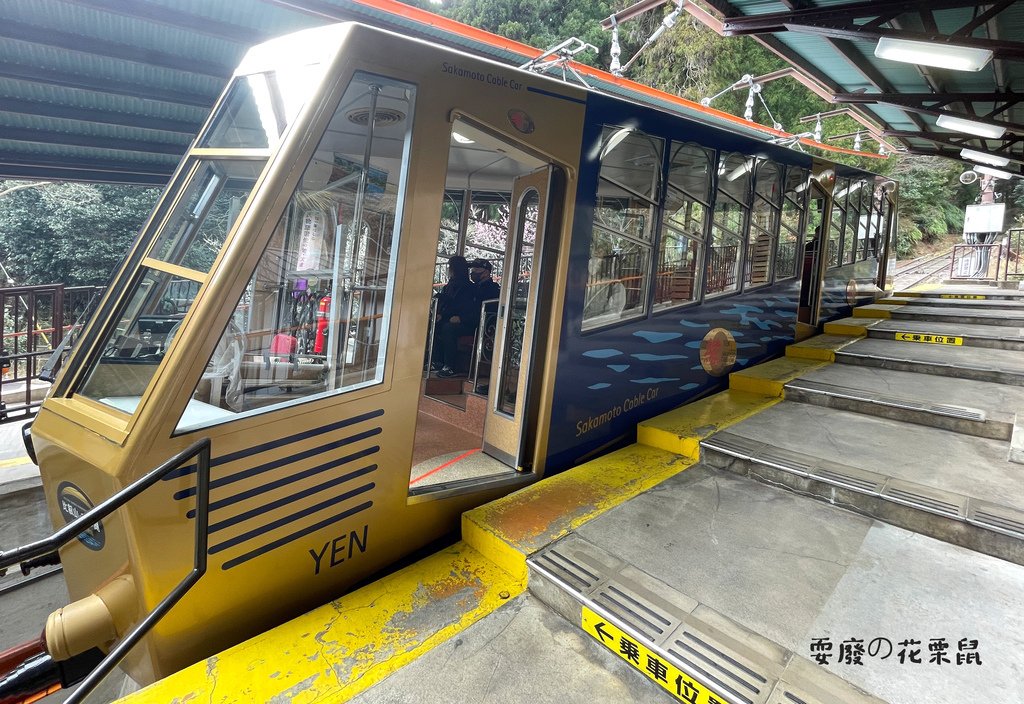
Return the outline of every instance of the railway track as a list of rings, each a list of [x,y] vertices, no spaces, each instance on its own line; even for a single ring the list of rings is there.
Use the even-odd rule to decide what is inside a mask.
[[[894,278],[894,290],[905,290],[922,283],[926,283],[949,269],[952,247],[950,249],[935,255],[917,258],[908,262],[906,266],[902,268],[897,267]]]

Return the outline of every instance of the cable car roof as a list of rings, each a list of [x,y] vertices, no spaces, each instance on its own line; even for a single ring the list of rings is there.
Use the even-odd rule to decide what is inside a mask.
[[[163,185],[247,48],[273,36],[330,22],[359,20],[516,65],[536,56],[538,50],[389,0],[133,0],[36,0],[30,3],[0,3],[0,177],[97,181]],[[981,3],[944,0],[862,2],[779,0],[712,0],[708,3],[725,16],[725,32],[753,34],[913,151],[959,158],[960,146],[1015,155],[1010,168],[1018,172],[1024,162],[1024,151],[1013,129],[1024,130],[1024,111],[1009,88],[1020,75],[1024,44],[1010,40],[1024,24],[1024,2]],[[919,31],[922,26],[949,32],[966,24],[990,43],[999,36],[996,58],[983,71],[971,74],[900,64],[873,58],[874,39],[859,39],[862,8],[896,8],[900,9],[899,32]],[[783,134],[583,66],[577,66],[589,83],[602,90],[765,139]],[[1012,124],[1004,140],[981,140],[935,127],[934,108],[947,94],[960,100],[943,109],[981,115],[1009,104],[992,118]]]

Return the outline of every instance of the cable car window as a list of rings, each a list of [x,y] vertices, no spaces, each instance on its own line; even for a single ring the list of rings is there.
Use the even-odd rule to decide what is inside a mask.
[[[855,261],[860,218],[862,214],[860,210],[862,192],[866,184],[864,180],[851,181],[850,186],[846,193],[846,213],[843,246],[843,264],[849,264]]]
[[[81,395],[130,414],[134,413],[139,401],[176,334],[199,289],[199,282],[177,278],[168,273],[151,269],[144,269],[131,294],[117,317],[117,322],[101,347],[100,356],[96,359],[79,390]]]
[[[883,237],[884,227],[884,208],[887,201],[884,186],[880,185],[872,191],[872,202],[871,215],[866,244],[867,248],[865,258],[877,257],[879,248],[879,239]]]
[[[828,242],[828,267],[835,267],[841,264],[840,242],[842,237],[844,220],[846,212],[846,195],[850,186],[850,179],[837,178],[834,188]]]
[[[869,251],[870,233],[874,223],[875,213],[875,198],[874,189],[870,181],[864,184],[861,189],[861,197],[860,216],[858,226],[857,260],[862,261],[868,259]]]
[[[300,181],[218,343],[177,428],[185,430],[232,418],[239,414],[299,402],[317,396],[362,388],[382,381],[391,317],[405,174],[408,165],[415,87],[392,80],[356,73]]]
[[[595,209],[583,323],[584,330],[619,321],[643,316],[646,312],[648,285],[653,244],[653,226],[660,188],[664,141],[629,128],[605,127],[602,140],[600,175]]]
[[[448,259],[461,252],[468,260],[484,259],[492,263],[492,277],[496,282],[503,278],[504,254],[506,249],[511,209],[510,192],[468,189],[464,190],[446,189],[443,199],[434,279],[435,289],[442,287],[447,280]],[[453,139],[459,145],[459,139],[469,139],[456,133]],[[460,249],[460,240],[463,224],[466,228]]]
[[[782,207],[780,228],[775,257],[775,277],[776,281],[797,276],[798,248],[801,238],[801,218],[805,209],[810,176],[808,170],[791,168],[787,171],[786,185]]]
[[[697,299],[699,294],[699,268],[704,247],[709,208],[713,152],[697,145],[672,143],[660,243],[654,305],[656,309],[665,309]]]
[[[149,254],[151,258],[177,265],[202,273],[209,272],[213,263],[265,164],[265,159],[252,160],[203,160],[198,163],[169,217],[161,227],[160,233]]]
[[[750,175],[756,159],[737,153],[719,156],[718,183],[712,220],[712,235],[707,257],[706,293],[710,295],[732,292],[738,289],[739,283],[738,275],[741,257],[741,247],[745,239],[747,219],[750,206]]]
[[[237,77],[228,89],[227,95],[198,144],[202,148],[229,149],[264,149],[275,146],[288,124],[295,118],[305,99],[311,92],[324,71],[322,64],[306,64],[263,73]]]
[[[772,258],[779,232],[780,214],[782,203],[782,167],[770,161],[763,161],[756,166],[754,194],[747,245],[746,268],[745,282],[752,286],[764,285],[771,282],[772,266]]]

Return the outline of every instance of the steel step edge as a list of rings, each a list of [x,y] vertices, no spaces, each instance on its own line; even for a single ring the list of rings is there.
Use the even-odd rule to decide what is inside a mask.
[[[1024,511],[957,493],[926,486],[771,445],[744,437],[730,431],[721,431],[700,442],[702,448],[755,464],[768,466],[796,476],[815,480],[925,512],[979,527],[1019,540],[1024,540]]]
[[[687,675],[698,684],[714,692],[721,702],[731,704],[880,704],[881,700],[864,693],[843,679],[776,644],[764,649],[757,641],[768,642],[720,614],[716,617],[727,622],[731,633],[750,634],[746,644],[695,613],[699,603],[658,581],[658,593],[673,595],[675,603],[688,601],[697,606],[689,611],[671,605],[672,598],[664,599],[622,574],[620,569],[601,567],[599,560],[585,561],[579,558],[580,551],[604,552],[575,535],[570,535],[529,557],[531,592],[546,580],[579,607],[585,606],[661,659]],[[561,547],[569,540],[576,549],[574,557]],[[568,620],[582,612],[566,613],[556,608]],[[542,585],[536,596],[546,602],[543,592],[547,585]],[[590,576],[581,582],[574,577],[582,574]],[[622,563],[605,557],[605,562]]]
[[[785,385],[785,389],[794,389],[807,393],[858,401],[904,410],[917,411],[965,420],[985,422],[987,417],[983,410],[960,406],[922,402],[855,389],[826,383],[807,380],[796,380]]]

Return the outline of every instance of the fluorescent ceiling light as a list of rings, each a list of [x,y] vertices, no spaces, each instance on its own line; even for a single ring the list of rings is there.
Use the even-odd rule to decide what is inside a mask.
[[[1002,126],[993,125],[960,118],[947,115],[939,115],[936,126],[982,137],[995,139],[1002,137],[1006,130],[1006,128]]]
[[[978,71],[990,61],[993,55],[991,50],[959,46],[942,43],[932,43],[882,37],[876,46],[874,54],[877,58],[965,71]]]
[[[994,166],[1006,166],[1009,162],[1008,158],[964,148],[960,153],[961,157],[977,162]]]
[[[1009,179],[1013,177],[1012,173],[985,166],[975,166],[973,170],[979,173],[1002,179]]]

